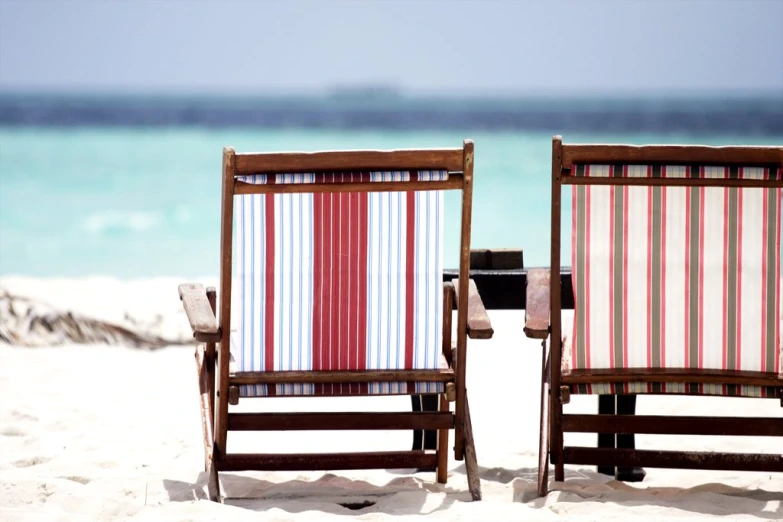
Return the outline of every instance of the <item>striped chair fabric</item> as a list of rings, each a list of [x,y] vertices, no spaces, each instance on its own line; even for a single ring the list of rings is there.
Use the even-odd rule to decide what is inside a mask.
[[[570,330],[565,324],[563,372],[573,369],[654,368],[741,370],[774,373],[781,378],[781,387],[638,382],[571,386],[574,393],[665,393],[731,395],[762,397],[777,397],[783,384],[781,369],[781,242],[781,188],[574,185],[572,203],[572,258],[575,310]],[[736,178],[743,179],[782,179],[780,169],[705,166],[575,165],[575,176]]]
[[[240,315],[231,339],[233,356],[240,371],[279,371],[393,369],[436,369],[444,366],[442,352],[443,191],[409,191],[401,192],[343,192],[238,195],[235,210]],[[295,395],[350,395],[436,393],[444,390],[444,383],[387,382],[354,384],[289,384],[240,386],[240,396]],[[375,182],[447,180],[448,171],[263,174],[237,177],[238,181],[254,184]]]

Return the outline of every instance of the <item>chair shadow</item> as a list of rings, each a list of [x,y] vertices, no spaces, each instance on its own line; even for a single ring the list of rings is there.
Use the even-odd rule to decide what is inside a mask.
[[[408,474],[404,477],[395,478],[383,485],[376,485],[368,482],[330,474],[326,474],[312,481],[298,479],[276,482],[260,479],[247,474],[221,473],[220,478],[224,504],[260,512],[275,508],[294,514],[306,511],[317,511],[337,515],[364,515],[370,513],[382,513],[392,515],[422,515],[447,509],[458,500],[469,500],[469,493],[451,489]],[[207,473],[201,472],[196,483],[164,479],[163,484],[172,502],[183,502],[206,499]],[[434,503],[430,493],[446,494],[438,504]]]
[[[505,484],[514,483],[513,501],[525,503],[534,508],[545,508],[555,496],[557,502],[567,503],[590,502],[604,502],[621,503],[626,507],[657,505],[661,507],[714,516],[731,516],[751,514],[761,519],[781,520],[780,512],[761,511],[756,502],[783,501],[783,495],[779,492],[760,489],[744,489],[717,483],[708,483],[686,488],[668,487],[650,487],[636,486],[618,481],[589,469],[579,469],[565,468],[565,482],[556,482],[552,480],[554,470],[550,469],[549,494],[545,497],[537,497],[538,468],[534,467],[511,470],[503,468],[480,468],[481,480]],[[717,502],[716,496],[732,497],[732,502]],[[464,473],[464,464],[453,471]]]

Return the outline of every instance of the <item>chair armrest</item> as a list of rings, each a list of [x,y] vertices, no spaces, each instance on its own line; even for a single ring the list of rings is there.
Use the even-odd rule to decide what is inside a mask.
[[[469,279],[468,297],[467,328],[469,338],[474,339],[488,339],[492,338],[494,331],[491,325],[490,320],[483,303],[481,299],[474,281]],[[451,281],[454,286],[454,297],[458,308],[460,306],[459,299],[459,279],[456,278]]]
[[[215,315],[210,304],[204,287],[200,284],[183,284],[178,287],[180,299],[181,299],[192,330],[196,340],[206,342],[215,342],[219,341],[221,336]]]
[[[549,336],[550,303],[550,270],[546,269],[531,269],[527,272],[526,285],[526,297],[525,320],[524,331],[528,338],[545,339]]]

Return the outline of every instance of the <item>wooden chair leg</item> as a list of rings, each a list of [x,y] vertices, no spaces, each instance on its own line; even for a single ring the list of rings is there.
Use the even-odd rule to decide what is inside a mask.
[[[616,395],[598,395],[598,413],[604,415],[614,415],[617,413],[616,408]],[[614,449],[616,446],[616,436],[612,433],[598,433],[598,448],[607,448]],[[614,477],[617,469],[613,466],[597,466],[598,473]]]
[[[642,482],[646,475],[645,470],[640,467],[617,467],[615,477],[618,481],[629,482]],[[636,405],[636,395],[617,395],[617,414],[622,415],[635,415]],[[620,449],[635,449],[635,434],[618,434],[617,437],[616,447]]]
[[[550,387],[549,378],[549,355],[546,349],[546,343],[544,340],[542,355],[542,384],[541,395],[540,418],[539,458],[538,469],[538,487],[537,492],[539,497],[546,496],[548,492],[549,450],[550,425],[549,400],[549,391]]]
[[[448,468],[448,456],[449,450],[448,446],[449,436],[449,429],[438,430],[437,449],[438,462],[436,475],[438,484],[447,484]],[[445,396],[441,394],[440,399],[440,412],[449,412],[449,403]]]
[[[412,450],[437,450],[438,438],[437,430],[413,430],[413,441]],[[436,394],[425,394],[423,395],[411,395],[411,404],[413,412],[438,412],[439,400],[440,395]]]
[[[217,466],[213,459],[209,461],[207,472],[207,489],[209,500],[215,502],[222,503]]]
[[[471,422],[467,392],[466,390],[464,416],[465,420],[464,435],[465,446],[464,457],[467,477],[469,490],[474,501],[481,500],[481,489],[479,473]]]
[[[209,387],[210,374],[214,379],[214,372],[209,372],[209,363],[205,358],[204,347],[200,346],[196,350],[196,362],[201,408],[202,432],[205,456],[205,470],[207,474],[207,488],[209,499],[219,503],[221,498],[218,475],[218,469],[215,460],[214,447],[213,424],[214,419],[210,391],[215,386]]]

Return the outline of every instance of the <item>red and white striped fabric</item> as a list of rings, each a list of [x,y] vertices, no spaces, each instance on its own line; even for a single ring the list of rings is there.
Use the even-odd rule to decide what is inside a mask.
[[[390,369],[436,369],[441,367],[442,327],[443,191],[410,191],[404,192],[265,194],[236,196],[235,213],[238,246],[236,259],[239,287],[239,315],[232,338],[232,353],[240,371],[280,371]],[[292,384],[240,386],[240,396],[293,395],[346,395],[436,393],[443,391],[444,384],[395,382],[334,385]],[[447,171],[421,171],[417,172],[388,172],[255,175],[236,178],[244,183],[321,183],[446,180]]]
[[[573,185],[572,261],[575,309],[572,329],[565,328],[563,370],[623,368],[723,369],[772,373],[781,377],[781,242],[781,188],[675,187]],[[682,166],[607,165],[577,165],[576,176],[681,177],[760,179],[780,179],[781,170],[761,168]],[[698,385],[691,383],[635,383],[573,386],[574,393],[692,393],[767,397],[779,394],[777,387],[731,386],[730,381],[725,385]]]

